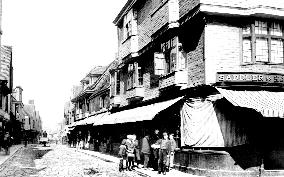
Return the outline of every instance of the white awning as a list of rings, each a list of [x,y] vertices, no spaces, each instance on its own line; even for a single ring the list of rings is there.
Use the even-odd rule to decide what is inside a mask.
[[[113,124],[131,122],[135,122],[139,121],[152,120],[155,116],[157,114],[161,111],[168,108],[169,107],[174,104],[178,101],[182,99],[184,97],[180,97],[178,98],[162,102],[151,104],[152,105],[143,106],[131,109],[118,112],[111,114],[104,119],[108,119],[108,123],[105,124]]]
[[[260,91],[237,91],[218,88],[216,88],[225,98],[235,106],[250,108],[254,109],[259,112],[265,117],[277,117],[284,118],[284,92],[280,92]]]

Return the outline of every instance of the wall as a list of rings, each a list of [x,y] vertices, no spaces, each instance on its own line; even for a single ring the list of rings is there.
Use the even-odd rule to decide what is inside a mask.
[[[143,85],[145,90],[144,92],[144,96],[143,101],[145,101],[159,96],[159,92],[158,81],[157,79],[153,77],[154,73],[154,62],[153,64],[154,53],[153,56],[150,52],[150,54],[145,54],[139,61],[139,66],[141,66],[143,71]],[[127,85],[126,86],[127,80],[127,73],[126,71],[122,71],[121,73],[120,71],[120,92],[121,102],[121,106],[125,106],[128,105],[128,101],[126,95],[127,89],[126,91]]]
[[[270,1],[264,0],[257,0],[259,1],[251,0],[200,0],[201,3],[208,4],[223,6],[234,7],[236,7],[241,8],[239,7],[245,8],[256,7],[260,6],[264,6],[280,8],[284,8],[284,3],[283,1],[275,0],[268,0]]]
[[[187,14],[187,13],[195,7],[200,3],[200,0],[179,0],[179,12],[180,18]]]
[[[205,52],[206,84],[211,84],[216,82],[216,72],[256,72],[273,73],[277,73],[284,74],[284,66],[280,65],[263,65],[259,64],[249,65],[241,65],[241,50],[242,46],[241,29],[240,27],[226,24],[216,24],[211,23],[206,25],[205,32]]]

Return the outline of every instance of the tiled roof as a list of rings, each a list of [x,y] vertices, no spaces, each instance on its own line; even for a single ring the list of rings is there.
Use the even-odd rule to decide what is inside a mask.
[[[93,74],[103,74],[103,73],[107,67],[108,66],[97,66],[95,67],[88,73]]]
[[[94,90],[94,94],[98,93],[99,92],[108,88],[110,84],[110,79],[109,75],[110,75],[109,71],[113,69],[117,68],[119,63],[118,60],[115,60],[107,66],[104,72],[98,80],[94,85],[92,89]]]

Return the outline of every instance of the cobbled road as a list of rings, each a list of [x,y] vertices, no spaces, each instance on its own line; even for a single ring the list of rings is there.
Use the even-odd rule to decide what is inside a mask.
[[[107,162],[85,154],[71,150],[64,146],[58,145],[59,146],[53,145],[51,147],[33,146],[28,146],[27,148],[23,148],[18,151],[8,160],[0,166],[0,177],[85,177],[89,176],[110,177],[138,177],[139,175],[132,171],[118,172],[118,164],[111,162]]]

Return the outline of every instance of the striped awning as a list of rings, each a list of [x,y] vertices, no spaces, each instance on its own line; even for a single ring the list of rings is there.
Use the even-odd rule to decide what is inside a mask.
[[[221,94],[223,96],[230,102],[235,106],[250,108],[254,109],[259,112],[265,117],[277,117],[284,118],[284,92],[280,92],[260,91],[241,91],[229,90],[220,88],[216,88]]]

